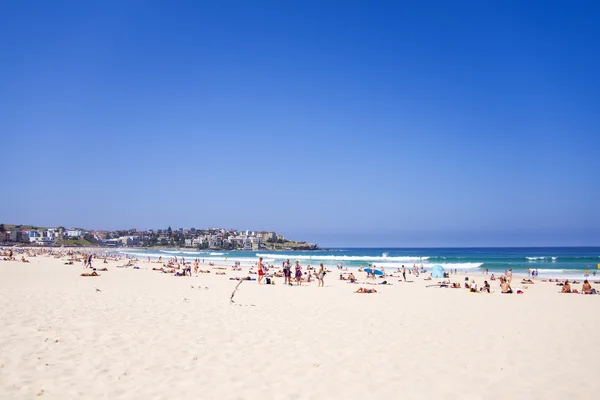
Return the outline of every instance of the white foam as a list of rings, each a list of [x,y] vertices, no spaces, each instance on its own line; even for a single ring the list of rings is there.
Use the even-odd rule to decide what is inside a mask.
[[[552,260],[555,260],[559,257],[551,256],[539,256],[535,257],[526,257],[527,260],[532,261]]]
[[[579,273],[583,274],[585,272],[584,271],[577,269],[553,269],[535,268],[535,270],[542,274],[547,273]]]
[[[289,259],[292,260],[311,260],[334,261],[340,262],[347,261],[364,261],[365,263],[382,262],[420,262],[429,259],[429,257],[407,256],[392,257],[374,256],[365,256],[321,255],[307,255],[301,254],[297,255],[277,254],[263,254],[257,253],[256,256],[266,258],[266,257],[281,260]]]
[[[460,270],[469,269],[473,269],[481,267],[484,263],[478,263],[475,262],[471,263],[423,263],[424,268],[429,270],[435,265],[440,265],[446,269],[456,269]],[[401,268],[403,264],[407,269],[412,269],[412,265],[408,265],[400,263],[386,262],[375,263],[375,267],[394,268],[392,269]],[[416,264],[420,268],[421,264]]]
[[[424,265],[426,269],[430,270],[430,268],[434,265],[440,265],[445,269],[455,269],[459,270],[472,269],[480,268],[483,264],[484,263],[471,262],[473,263],[444,263],[428,264]]]
[[[159,255],[148,253],[144,253],[125,251],[120,251],[117,253],[121,254],[134,256],[145,257],[157,258],[161,256]]]

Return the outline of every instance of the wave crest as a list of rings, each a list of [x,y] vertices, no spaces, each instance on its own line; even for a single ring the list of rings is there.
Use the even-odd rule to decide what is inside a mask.
[[[376,262],[391,262],[395,261],[402,262],[421,262],[429,259],[429,257],[407,256],[392,257],[376,256],[359,256],[315,255],[302,255],[280,254],[263,254],[257,253],[256,256],[266,258],[281,260],[287,259],[294,260],[311,260],[334,261],[353,261]]]

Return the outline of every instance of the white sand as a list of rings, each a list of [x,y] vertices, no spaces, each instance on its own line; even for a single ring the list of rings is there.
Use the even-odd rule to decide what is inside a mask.
[[[345,399],[403,398],[412,399],[450,398],[489,399],[549,399],[560,398],[591,399],[600,397],[600,346],[596,335],[600,324],[600,296],[563,295],[553,283],[532,285],[523,295],[471,294],[462,289],[425,288],[426,280],[377,287],[378,294],[354,294],[355,286],[339,280],[336,272],[326,275],[326,287],[287,287],[279,277],[276,285],[259,286],[254,282],[242,282],[233,306],[228,299],[237,282],[227,279],[239,273],[228,271],[228,277],[207,274],[196,277],[176,277],[148,270],[116,269],[113,261],[99,277],[81,278],[82,267],[48,257],[36,257],[28,264],[0,260],[0,399],[57,399]],[[157,266],[143,262],[141,268]]]

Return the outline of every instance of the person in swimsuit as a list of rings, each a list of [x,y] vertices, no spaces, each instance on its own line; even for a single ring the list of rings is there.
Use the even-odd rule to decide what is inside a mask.
[[[287,284],[292,285],[291,278],[291,265],[289,259],[284,263],[283,273],[284,271],[284,284]]]
[[[570,284],[568,280],[565,280],[563,287],[562,285],[561,293],[571,293],[571,288]]]
[[[502,277],[500,279],[501,293],[506,294],[512,294],[513,292],[511,287],[509,283]]]
[[[301,286],[302,274],[302,268],[299,263],[299,261],[296,261],[295,270],[295,277],[297,285]]]
[[[324,270],[324,266],[322,262],[320,265],[320,268],[317,275],[318,281],[318,286],[320,287],[324,287],[324,277],[325,273]]]
[[[351,283],[355,283],[356,281],[356,279],[354,275],[352,274],[354,273],[350,273],[350,274],[348,278],[348,279],[350,282]]]
[[[369,289],[361,287],[354,292],[355,293],[377,293],[377,290],[373,289]]]
[[[588,280],[584,280],[581,291],[582,294],[596,294],[596,290],[592,288],[592,287]]]
[[[258,263],[258,284],[261,284],[263,278],[265,273],[263,267],[263,259],[264,258],[260,257]]]

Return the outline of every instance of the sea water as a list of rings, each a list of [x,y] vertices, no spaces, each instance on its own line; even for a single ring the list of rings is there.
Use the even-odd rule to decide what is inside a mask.
[[[207,263],[211,262],[232,265],[238,260],[243,267],[255,264],[259,257],[263,257],[265,263],[280,268],[282,262],[288,259],[294,264],[297,260],[304,268],[308,265],[316,266],[322,263],[328,268],[334,270],[339,266],[350,269],[374,265],[378,268],[383,267],[388,272],[394,271],[403,265],[410,269],[415,265],[430,270],[433,265],[440,265],[447,269],[456,269],[460,272],[480,273],[486,269],[495,274],[503,273],[510,268],[515,274],[527,275],[528,270],[538,270],[540,278],[583,278],[586,270],[593,279],[595,272],[600,280],[600,247],[551,247],[547,248],[537,247],[521,248],[343,248],[312,251],[226,251],[182,249],[152,249],[148,250],[134,249],[117,249],[113,251],[132,257],[149,258],[155,260],[162,256],[165,261],[172,257],[185,258],[187,262],[199,259]]]

